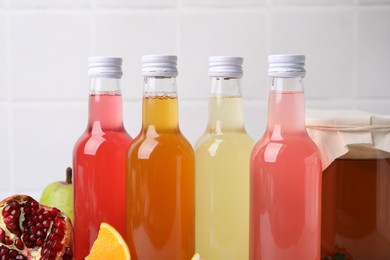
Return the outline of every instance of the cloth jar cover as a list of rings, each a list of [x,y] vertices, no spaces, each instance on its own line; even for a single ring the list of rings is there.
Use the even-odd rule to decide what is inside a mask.
[[[355,158],[370,158],[373,150],[382,151],[386,153],[390,153],[390,115],[381,115],[371,114],[366,112],[353,110],[316,110],[308,109],[306,113],[306,126],[309,134],[318,147],[321,153],[322,163],[322,170],[326,169],[334,160],[352,151]]]

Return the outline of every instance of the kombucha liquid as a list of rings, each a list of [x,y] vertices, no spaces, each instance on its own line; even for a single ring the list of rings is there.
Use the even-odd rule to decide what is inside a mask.
[[[105,221],[109,223],[113,226],[125,237],[125,227],[126,223],[125,196],[126,160],[127,150],[131,141],[131,137],[126,132],[122,123],[122,99],[121,95],[102,94],[104,95],[90,95],[90,111],[89,124],[84,134],[80,137],[75,146],[73,153],[74,165],[74,212],[75,216],[74,231],[75,255],[75,260],[84,260],[89,253],[91,247],[97,236],[101,222]]]
[[[134,140],[129,149],[127,165],[127,211],[128,215],[127,242],[130,248],[132,259],[171,260],[179,259],[188,260],[194,255],[195,239],[194,229],[195,205],[195,170],[194,153],[192,147],[179,130],[178,123],[177,98],[168,96],[162,97],[144,97],[143,103],[144,111],[144,119],[142,131]]]
[[[219,132],[210,127],[197,143],[195,147],[196,163],[196,250],[204,260],[225,260],[248,259],[249,233],[249,164],[250,156],[254,143],[245,131],[242,116],[242,97],[226,97],[218,99],[210,97],[210,108],[216,107],[218,102],[219,109],[210,109],[210,118],[219,118],[223,131]]]
[[[321,251],[322,257],[332,255],[337,252],[343,252],[349,255],[353,260],[363,260],[370,259],[375,260],[390,259],[390,159],[337,159],[324,171],[323,178],[323,189],[322,194],[323,198],[322,213],[322,240]]]
[[[250,183],[251,187],[250,200],[250,260],[299,259],[316,260],[320,259],[320,228],[321,164],[317,148],[308,135],[305,128],[297,129],[297,121],[290,112],[298,114],[304,117],[304,105],[304,96],[303,92],[282,92],[270,91],[269,106],[277,115],[279,119],[269,118],[268,128],[264,136],[256,145],[252,153]],[[303,111],[297,111],[297,109],[303,109]]]

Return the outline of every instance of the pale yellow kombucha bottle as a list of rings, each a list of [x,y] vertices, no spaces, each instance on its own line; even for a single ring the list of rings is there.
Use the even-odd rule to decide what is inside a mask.
[[[211,91],[209,101],[209,113],[207,129],[197,142],[195,146],[196,170],[196,250],[204,260],[227,260],[248,259],[249,219],[249,164],[251,151],[254,145],[253,141],[247,133],[244,126],[243,103],[240,81],[243,73],[242,68],[243,59],[239,57],[231,57],[219,56],[210,58],[209,76],[211,77]]]

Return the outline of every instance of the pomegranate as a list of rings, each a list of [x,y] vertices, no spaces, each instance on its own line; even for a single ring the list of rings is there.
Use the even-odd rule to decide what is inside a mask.
[[[58,209],[45,206],[40,204],[28,195],[14,195],[0,202],[0,260],[22,259],[31,260],[72,259],[71,240],[72,242],[72,226],[68,217]]]

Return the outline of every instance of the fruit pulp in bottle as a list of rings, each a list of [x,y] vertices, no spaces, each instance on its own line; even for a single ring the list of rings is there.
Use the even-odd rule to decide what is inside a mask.
[[[373,259],[390,259],[390,159],[381,158],[375,159],[362,159],[340,158],[334,161],[323,173],[323,188],[322,195],[323,199],[322,210],[322,236],[321,253],[323,257],[337,253],[344,253],[350,255],[354,260]]]
[[[195,244],[194,224],[195,196],[194,155],[192,147],[180,132],[177,122],[177,98],[168,96],[159,97],[145,97],[143,101],[144,113],[144,119],[142,131],[134,140],[129,149],[127,175],[127,209],[128,215],[127,240],[133,259],[151,259],[172,260],[179,259],[188,260],[193,256]]]
[[[270,115],[268,127],[263,137],[256,145],[252,153],[250,184],[251,188],[250,197],[250,259],[309,259],[320,259],[320,229],[321,163],[317,148],[308,135],[302,121],[303,126],[297,129],[297,122],[295,117],[289,112],[294,111],[299,115],[304,117],[304,106],[299,104],[304,104],[303,92],[294,93],[270,91],[269,108],[278,115],[276,119]],[[303,109],[303,111],[297,111],[297,109]]]
[[[125,217],[126,213],[125,208],[125,194],[126,160],[127,150],[131,141],[131,137],[126,132],[123,126],[122,119],[122,99],[121,95],[101,94],[103,95],[91,95],[89,99],[90,105],[90,114],[88,127],[84,134],[80,137],[75,146],[74,153],[74,207],[75,219],[74,228],[75,260],[83,259],[88,255],[91,247],[97,236],[101,222],[105,221],[116,228],[120,232],[122,236],[125,236]]]
[[[196,161],[196,252],[200,253],[201,257],[206,260],[211,259],[248,259],[249,221],[249,160],[254,143],[244,129],[242,117],[242,97],[226,97],[218,99],[214,98],[209,99],[213,108],[219,102],[220,110],[218,115],[210,115],[210,118],[218,118],[223,126],[221,131],[209,128],[204,135],[200,138],[195,147]],[[217,113],[215,109],[210,109],[211,113]]]

